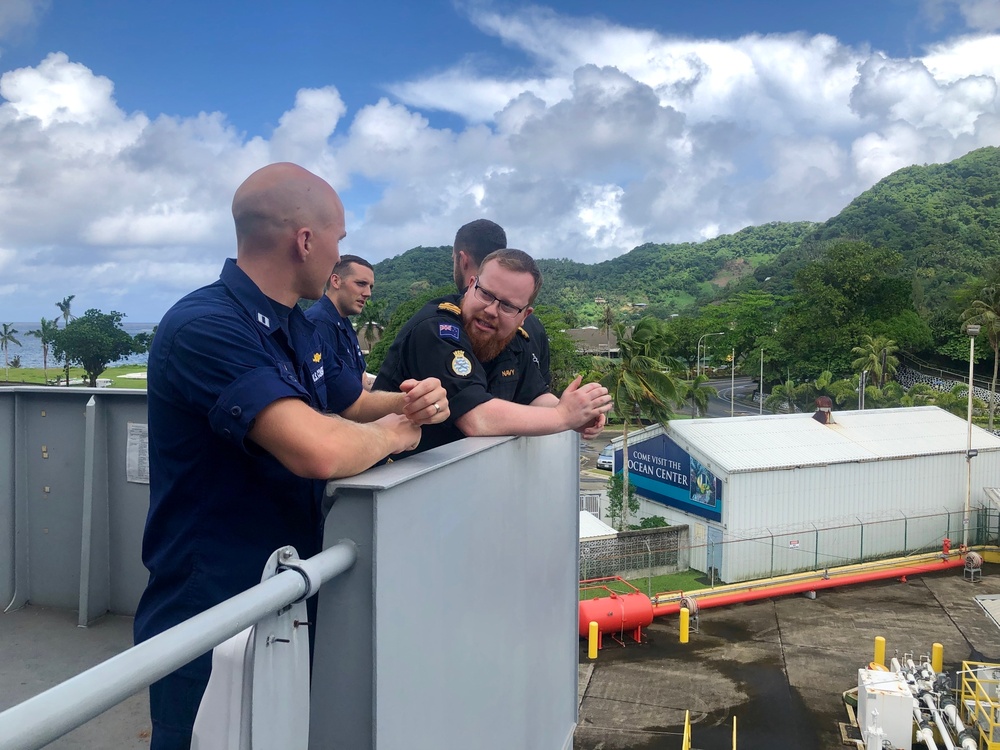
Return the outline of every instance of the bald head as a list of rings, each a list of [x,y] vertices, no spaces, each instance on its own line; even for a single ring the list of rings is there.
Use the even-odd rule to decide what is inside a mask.
[[[323,294],[324,286],[339,258],[339,242],[346,236],[344,208],[337,194],[327,182],[302,167],[288,163],[275,163],[262,168],[250,175],[236,191],[232,205],[237,237],[237,263],[268,297],[287,306],[293,305],[298,298],[317,299]]]
[[[298,165],[287,163],[276,163],[264,167],[251,174],[237,190],[233,198],[232,211],[236,229],[238,248],[241,253],[268,250],[294,241],[299,230],[305,227],[325,227],[337,221],[343,223],[343,206],[335,191],[326,181]]]

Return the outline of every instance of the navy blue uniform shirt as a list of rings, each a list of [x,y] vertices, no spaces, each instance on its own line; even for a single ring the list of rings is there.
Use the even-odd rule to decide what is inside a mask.
[[[416,453],[461,439],[465,436],[455,424],[456,420],[481,404],[496,398],[526,405],[549,390],[538,366],[531,360],[525,333],[520,331],[502,353],[488,362],[482,363],[474,355],[471,342],[463,327],[460,310],[462,295],[456,294],[437,299],[428,303],[404,325],[392,344],[379,371],[373,390],[398,391],[401,383],[410,378],[419,380],[430,377],[438,377],[447,392],[450,411],[450,418],[443,423],[424,426]],[[397,459],[411,454],[403,452]]]
[[[306,311],[305,315],[316,327],[317,331],[342,360],[344,365],[354,373],[358,379],[362,381],[366,368],[366,362],[360,347],[357,335],[348,318],[341,315],[329,297],[325,295]]]
[[[539,369],[542,377],[547,386],[551,389],[550,352],[549,341],[544,326],[536,315],[532,314],[526,317],[522,325],[523,329],[527,332],[528,337],[523,343],[528,356]]]
[[[321,551],[321,501],[325,482],[298,477],[246,438],[258,413],[280,398],[295,397],[321,411],[340,412],[359,398],[361,384],[337,363],[297,306],[289,310],[285,329],[271,302],[232,259],[227,261],[218,281],[183,298],[162,318],[148,358],[148,419],[150,482],[150,505],[143,541],[142,558],[151,575],[135,616],[135,640],[142,641],[258,583],[267,557],[282,545],[294,545],[303,558]],[[180,671],[208,680],[210,654]]]

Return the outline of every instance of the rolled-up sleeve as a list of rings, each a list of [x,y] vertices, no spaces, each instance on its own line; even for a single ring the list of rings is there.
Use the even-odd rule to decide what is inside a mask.
[[[192,411],[207,415],[213,431],[226,440],[246,448],[245,439],[260,411],[277,400],[290,397],[309,401],[308,391],[300,381],[291,362],[272,352],[262,342],[262,332],[229,317],[203,316],[190,321],[174,333],[170,342],[165,373],[171,388]]]

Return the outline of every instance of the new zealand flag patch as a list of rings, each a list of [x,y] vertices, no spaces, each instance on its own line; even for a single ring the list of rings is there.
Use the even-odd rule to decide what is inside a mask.
[[[445,338],[451,339],[457,342],[460,340],[460,331],[458,325],[447,323],[439,323],[439,336],[444,339]]]

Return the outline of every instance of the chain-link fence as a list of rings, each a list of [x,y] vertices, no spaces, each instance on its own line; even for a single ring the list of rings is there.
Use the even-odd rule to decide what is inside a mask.
[[[688,527],[683,525],[620,532],[615,536],[580,541],[580,580],[617,576],[627,579],[668,574],[688,569]]]
[[[710,539],[692,545],[687,525],[619,533],[616,537],[580,541],[580,580],[616,576],[633,581],[692,569],[706,574],[706,579],[717,583],[731,583],[806,571],[819,570],[891,557],[900,557],[940,551],[945,539],[949,539],[951,548],[957,551],[964,538],[964,512],[942,508],[941,511],[899,512],[891,516],[845,519],[823,525],[760,529],[738,538],[726,535],[720,540]],[[969,512],[968,545],[1000,544],[1000,510],[983,506]]]
[[[942,550],[946,538],[952,548],[957,549],[965,539],[964,512],[944,508],[940,512],[928,511],[913,513],[898,511],[889,517],[843,519],[821,526],[812,524],[795,528],[763,528],[738,538],[728,536],[721,541],[709,542],[689,550],[693,568],[708,570],[713,562],[727,583],[834,567],[893,557],[902,557]],[[968,544],[997,543],[999,518],[995,509],[979,508],[971,512],[969,517]],[[706,560],[704,569],[699,563]]]

